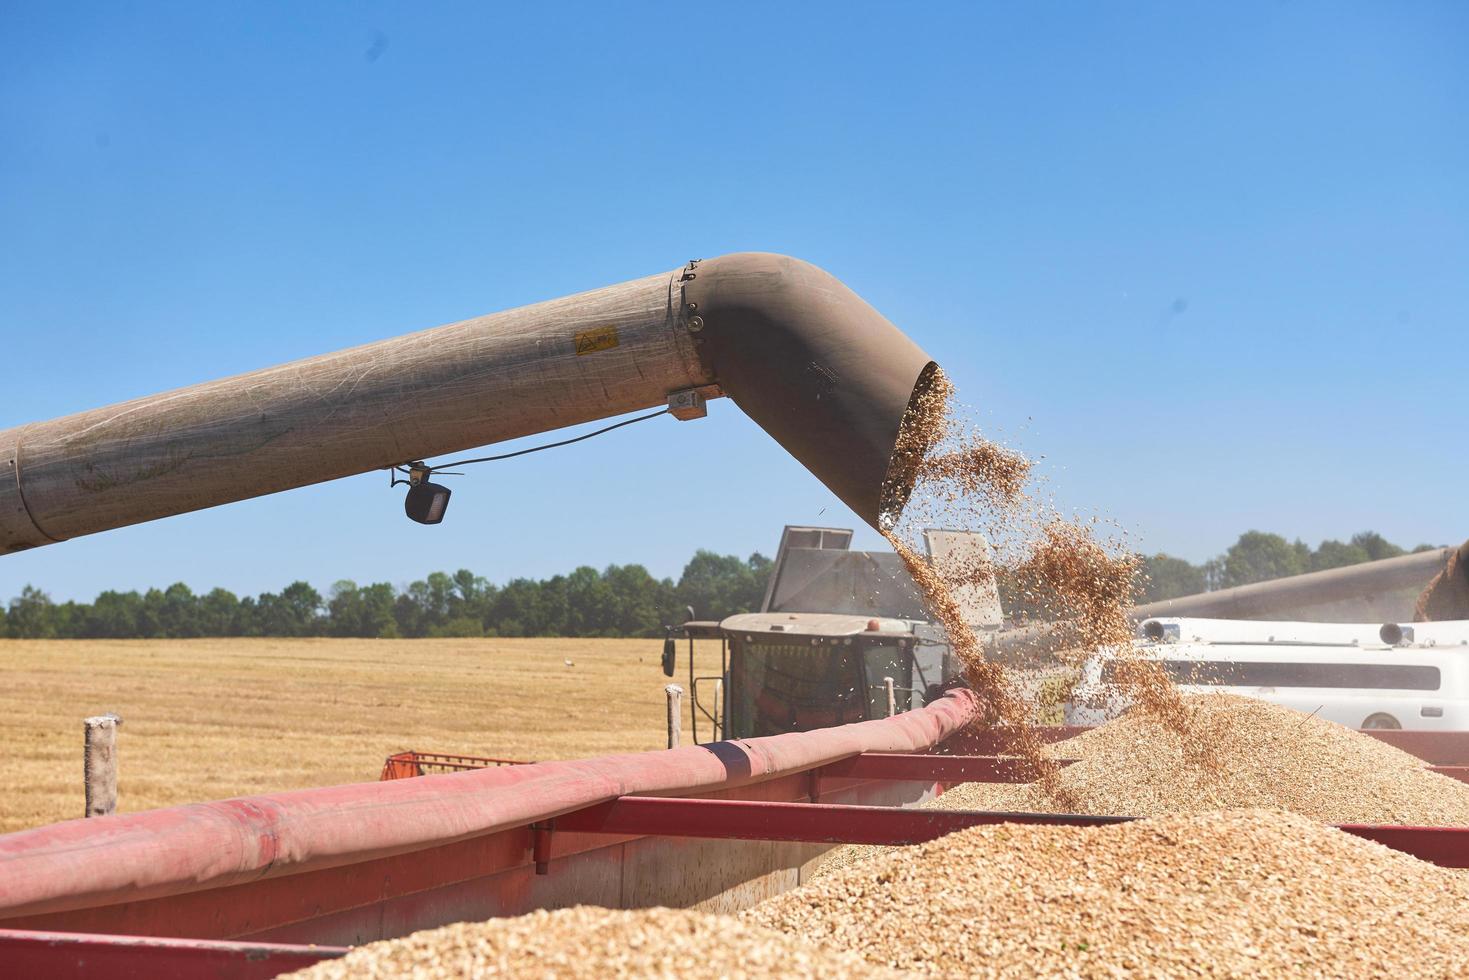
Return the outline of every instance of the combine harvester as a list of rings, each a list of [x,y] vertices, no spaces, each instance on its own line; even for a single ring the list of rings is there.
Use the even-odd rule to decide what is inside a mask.
[[[513,766],[273,794],[67,822],[0,837],[0,974],[49,977],[266,977],[344,952],[345,947],[446,923],[584,903],[620,908],[663,905],[734,911],[799,884],[814,860],[835,843],[909,843],[1000,820],[1096,825],[1129,818],[919,810],[910,807],[955,782],[1029,780],[1002,733],[970,730],[981,708],[971,691],[951,685],[953,671],[919,609],[853,628],[787,607],[712,627],[732,639],[730,671],[718,678],[730,728],[721,741],[660,752]],[[868,523],[903,507],[920,453],[894,453],[901,420],[938,370],[928,356],[837,280],[808,264],[776,255],[744,254],[709,260],[626,284],[0,433],[0,554],[380,468],[406,475],[408,516],[425,524],[442,521],[449,497],[427,459],[484,444],[653,407],[682,420],[702,416],[706,399],[726,394]],[[834,717],[799,714],[813,698],[768,669],[756,685],[739,658],[762,649],[794,667],[856,663],[874,649],[884,672],[906,657],[906,710],[891,716],[864,691]],[[1469,867],[1469,830],[1356,826],[1348,830],[1450,867]],[[1469,761],[1469,733],[1376,732],[1438,765]],[[796,555],[793,541],[774,589],[824,600],[814,574],[797,589],[799,558],[835,568],[843,559]]]

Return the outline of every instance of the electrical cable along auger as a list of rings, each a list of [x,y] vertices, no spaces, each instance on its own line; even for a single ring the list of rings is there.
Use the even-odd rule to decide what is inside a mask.
[[[442,519],[449,491],[431,480],[434,456],[657,407],[681,420],[702,417],[708,398],[728,396],[864,520],[876,527],[881,513],[900,510],[914,478],[910,467],[892,461],[899,428],[910,403],[933,380],[937,366],[920,348],[837,279],[809,263],[769,253],[741,253],[689,264],[646,278],[0,432],[0,554],[375,470],[402,468],[410,484],[409,515],[429,524]]]

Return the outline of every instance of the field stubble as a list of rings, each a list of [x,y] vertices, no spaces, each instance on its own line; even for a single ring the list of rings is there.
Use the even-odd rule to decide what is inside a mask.
[[[110,711],[119,714],[119,812],[284,790],[378,779],[385,755],[409,749],[535,760],[559,759],[662,748],[665,741],[664,677],[659,669],[660,639],[526,639],[408,640],[308,639],[220,639],[141,641],[0,641],[0,833],[82,816],[82,718]],[[697,649],[699,674],[718,674],[719,645],[705,641]],[[687,645],[680,643],[677,681],[687,688]]]

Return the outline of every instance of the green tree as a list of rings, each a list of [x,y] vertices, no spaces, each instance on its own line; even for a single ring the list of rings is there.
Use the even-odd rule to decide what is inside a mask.
[[[240,602],[237,596],[228,590],[217,587],[196,602],[196,614],[198,618],[200,635],[209,636],[231,636],[238,635]]]
[[[396,593],[389,583],[377,583],[361,588],[349,580],[342,580],[333,586],[328,604],[327,633],[336,636],[387,638],[401,636],[394,613]]]
[[[1147,578],[1146,589],[1141,601],[1151,602],[1198,594],[1207,591],[1205,569],[1191,564],[1183,559],[1160,553],[1144,559],[1144,571]]]
[[[565,586],[567,615],[565,635],[584,637],[611,635],[616,618],[615,594],[603,577],[596,569],[589,566],[580,566],[565,578]]]
[[[1222,586],[1227,588],[1299,574],[1308,569],[1310,552],[1303,542],[1290,543],[1280,535],[1253,530],[1244,533],[1223,557]]]
[[[22,638],[54,638],[56,634],[53,602],[48,594],[28,584],[24,586],[21,595],[10,601],[7,617],[9,628],[14,636]]]
[[[1404,549],[1388,541],[1379,534],[1372,531],[1364,531],[1353,535],[1350,544],[1362,549],[1367,554],[1369,559],[1375,561],[1405,555]]]
[[[528,625],[533,623],[538,614],[536,610],[540,585],[531,579],[518,578],[511,581],[499,590],[492,606],[491,621],[486,623],[487,630],[492,629],[500,636],[529,636]]]
[[[327,594],[327,624],[326,631],[329,635],[339,637],[350,637],[363,635],[358,631],[360,618],[361,600],[361,591],[354,581],[345,579],[335,582]]]
[[[265,635],[261,618],[261,613],[258,598],[245,595],[240,601],[237,622],[237,636],[254,637]]]
[[[361,619],[363,631],[360,635],[378,638],[395,638],[401,635],[398,631],[393,611],[396,594],[392,585],[386,582],[372,584],[361,589],[362,612]]]
[[[1372,560],[1366,549],[1354,543],[1345,543],[1332,539],[1323,541],[1312,553],[1309,565],[1309,571],[1317,571],[1353,565]]]
[[[535,594],[535,616],[528,628],[527,636],[567,636],[570,615],[567,576],[555,575],[541,583]]]
[[[392,586],[383,581],[359,589],[353,580],[345,579],[332,586],[332,597],[326,605],[326,632],[333,636],[372,636],[372,638],[385,639],[403,635],[398,628],[398,621],[394,614],[394,605],[398,597]]]
[[[395,617],[400,630],[405,636],[418,637],[430,635],[434,629],[441,626],[451,618],[451,605],[458,601],[455,580],[444,572],[433,572],[424,579],[412,582],[398,598],[395,604]]]
[[[164,613],[164,598],[162,590],[155,588],[150,588],[142,595],[138,611],[137,622],[138,636],[142,638],[161,638],[165,636]]]
[[[322,624],[320,614],[324,602],[319,593],[306,582],[296,581],[287,586],[280,595],[264,592],[258,599],[255,610],[256,627],[260,635],[269,636],[298,637],[317,635]]]
[[[75,638],[85,635],[86,619],[90,611],[89,605],[70,600],[63,603],[53,605],[51,612],[54,634],[58,638]]]
[[[492,606],[497,589],[483,577],[475,575],[467,569],[460,569],[452,575],[453,591],[449,603],[449,616],[450,620],[468,617],[480,620],[482,629]]]
[[[185,584],[180,582],[172,584],[160,594],[158,605],[158,620],[162,630],[161,635],[170,638],[193,638],[201,635],[200,620],[196,598],[191,589]]]
[[[753,611],[760,606],[772,563],[757,552],[744,561],[733,555],[721,555],[700,549],[686,566],[676,588],[677,599],[681,605],[691,606],[699,619],[721,619],[734,614]]]
[[[86,618],[85,636],[104,638],[135,638],[140,636],[138,619],[141,612],[142,598],[136,591],[124,592],[106,591],[98,595],[93,603]]]
[[[612,596],[614,619],[603,628],[608,635],[649,637],[661,634],[662,614],[665,595],[671,600],[673,585],[671,581],[654,579],[643,565],[611,565],[603,572],[603,578]],[[666,605],[673,606],[669,600]]]

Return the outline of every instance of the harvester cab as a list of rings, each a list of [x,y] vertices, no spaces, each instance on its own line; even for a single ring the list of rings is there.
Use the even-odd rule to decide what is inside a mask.
[[[933,622],[918,588],[895,552],[850,551],[851,529],[787,526],[784,530],[760,611],[713,621],[690,621],[671,629],[663,660],[665,673],[676,673],[675,658],[669,655],[674,637],[688,638],[688,675],[691,729],[696,742],[705,732],[713,739],[754,737],[842,725],[918,708],[962,680],[962,670],[950,650],[944,630]],[[930,560],[940,565],[951,560],[971,561],[976,549],[988,555],[988,543],[977,533],[933,530],[925,533]],[[998,595],[992,585],[967,585],[959,598],[976,630],[997,630],[1002,619]],[[720,671],[699,675],[693,660],[695,640],[720,640]]]

